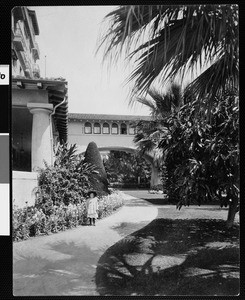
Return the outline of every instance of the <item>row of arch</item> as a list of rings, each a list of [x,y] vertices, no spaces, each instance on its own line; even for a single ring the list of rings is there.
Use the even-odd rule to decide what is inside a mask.
[[[101,126],[101,124],[97,122],[93,124],[89,122],[86,122],[84,125],[84,133],[87,134],[111,134],[120,134],[125,135],[129,134],[133,135],[135,134],[135,130],[133,127],[129,126],[128,127],[126,123],[121,123],[120,126],[116,123],[112,123],[110,127],[110,124],[106,122],[104,122]]]

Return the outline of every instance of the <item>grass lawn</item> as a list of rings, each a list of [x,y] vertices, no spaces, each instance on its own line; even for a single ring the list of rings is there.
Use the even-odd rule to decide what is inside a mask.
[[[181,212],[177,211],[174,206],[163,205],[158,207],[159,211],[158,218],[140,230],[126,237],[111,247],[101,256],[97,266],[96,279],[97,289],[101,295],[195,295],[237,295],[240,289],[239,252],[239,226],[237,222],[232,229],[226,230],[225,225],[225,219],[221,217],[227,213],[213,206],[187,209]],[[118,232],[123,229],[117,227]]]

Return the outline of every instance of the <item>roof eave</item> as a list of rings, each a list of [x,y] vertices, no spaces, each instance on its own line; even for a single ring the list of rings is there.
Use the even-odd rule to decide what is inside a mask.
[[[40,79],[31,79],[16,77],[12,78],[12,89],[24,89],[31,90],[40,89],[47,90],[49,97],[49,102],[55,106],[59,105],[60,103],[64,101],[55,111],[54,118],[57,130],[59,134],[60,140],[67,141],[68,127],[68,116],[67,85],[67,81],[60,80]],[[53,95],[55,99],[52,99]]]

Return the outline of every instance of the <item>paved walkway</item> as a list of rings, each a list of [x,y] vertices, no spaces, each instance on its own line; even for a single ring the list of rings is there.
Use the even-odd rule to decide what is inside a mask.
[[[14,243],[13,248],[13,293],[15,296],[62,295],[100,295],[96,290],[95,279],[96,266],[99,259],[108,248],[126,236],[142,228],[156,218],[158,214],[157,207],[144,200],[125,194],[125,206],[121,208],[118,212],[104,219],[98,220],[96,226],[81,226],[77,228],[48,236],[38,237],[25,241]]]

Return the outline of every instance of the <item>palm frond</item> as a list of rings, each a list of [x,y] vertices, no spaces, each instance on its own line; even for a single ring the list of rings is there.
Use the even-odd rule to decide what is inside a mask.
[[[149,107],[151,110],[151,111],[155,111],[156,110],[156,106],[153,101],[142,97],[138,97],[134,100],[145,106]]]
[[[181,76],[182,80],[187,73],[211,65],[226,52],[226,72],[235,78],[234,69],[234,65],[238,65],[238,5],[228,4],[226,5],[199,5],[181,6],[177,5],[169,6],[147,6],[143,5],[139,6],[122,6],[108,15],[113,25],[110,28],[102,40],[101,45],[107,43],[104,57],[108,57],[114,51],[121,54],[126,47],[129,59],[135,59],[136,67],[128,79],[130,81],[135,80],[135,87],[132,93],[143,93],[147,91],[156,78],[158,78],[165,83],[172,80],[177,76]],[[210,90],[208,95],[214,96],[218,89]],[[220,69],[213,68],[214,72]]]
[[[186,87],[187,92],[191,93],[194,96],[200,99],[204,99],[205,97],[210,95],[209,99],[211,100],[213,98],[212,95],[221,96],[228,88],[231,92],[237,89],[239,81],[239,71],[237,61],[233,59],[231,63],[229,53],[224,53],[218,60],[199,76],[191,83]]]
[[[147,139],[145,140],[143,140],[139,141],[137,145],[138,149],[138,150],[141,155],[151,151],[156,148],[156,144],[154,144],[151,140]]]
[[[183,103],[183,99],[182,88],[179,84],[173,83],[170,88],[171,90],[171,101],[174,105],[176,107],[180,107]]]

